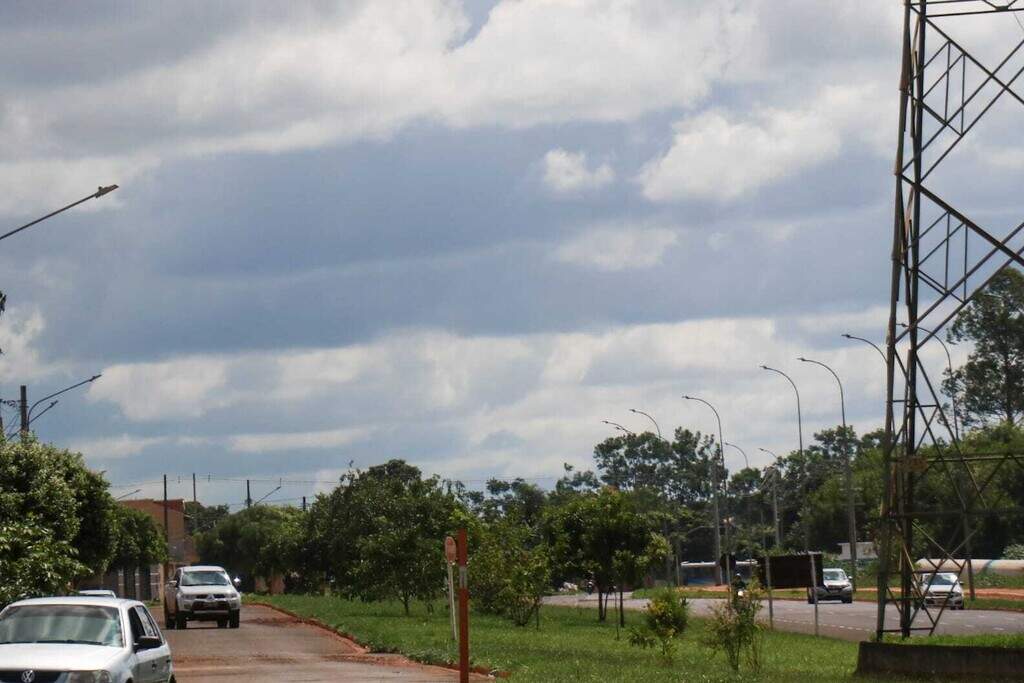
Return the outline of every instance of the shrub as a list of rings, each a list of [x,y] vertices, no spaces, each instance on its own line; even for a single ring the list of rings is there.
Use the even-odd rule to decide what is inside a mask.
[[[529,547],[530,532],[527,527],[513,523],[504,522],[492,525],[484,534],[479,546],[474,552],[470,569],[470,586],[474,607],[478,612],[504,615],[508,617],[518,626],[525,626],[539,607],[543,596],[550,584],[551,575],[549,558],[545,547],[540,545]]]
[[[756,620],[758,613],[762,607],[760,590],[756,583],[752,583],[741,597],[735,594],[729,600],[725,600],[712,607],[712,614],[708,621],[705,645],[715,651],[722,650],[732,671],[738,671],[743,658],[754,672],[758,672],[762,669],[764,626]]]
[[[669,588],[654,592],[645,611],[645,622],[643,628],[632,627],[629,638],[630,644],[647,649],[659,644],[662,657],[667,661],[672,661],[677,638],[683,634],[687,626],[689,607],[687,600],[679,591]]]
[[[1024,544],[1014,544],[1006,547],[1003,553],[1003,559],[1024,560]]]

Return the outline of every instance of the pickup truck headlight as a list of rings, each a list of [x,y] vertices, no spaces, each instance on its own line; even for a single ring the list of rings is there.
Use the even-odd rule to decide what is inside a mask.
[[[98,670],[96,671],[76,671],[70,672],[66,683],[111,683],[111,677],[108,671],[104,670]]]

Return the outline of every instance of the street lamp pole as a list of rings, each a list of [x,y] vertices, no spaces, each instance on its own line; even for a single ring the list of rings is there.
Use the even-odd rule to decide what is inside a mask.
[[[645,412],[636,409],[630,408],[630,412],[642,415],[646,417],[654,424],[659,440],[664,440],[661,433],[660,428],[656,420],[652,416]]]
[[[39,218],[12,230],[0,236],[0,240],[8,238],[41,222],[59,214],[87,201],[92,199],[101,197],[119,188],[116,185],[98,187],[97,191],[79,200]]]
[[[825,368],[837,381],[840,392],[842,427],[843,431],[842,440],[844,463],[844,476],[846,488],[848,529],[852,570],[851,582],[853,590],[857,590],[857,542],[855,510],[851,459],[845,415],[845,402],[843,386],[838,374],[828,365],[820,361],[799,357],[800,361],[814,364]]]
[[[715,569],[716,583],[721,586],[722,576],[720,560],[722,556],[721,531],[721,520],[719,504],[719,488],[717,463],[712,468],[712,480],[713,494],[712,498],[714,523]],[[717,420],[719,435],[719,457],[724,468],[724,453],[721,421],[719,413],[712,404],[701,398],[684,395],[683,399],[697,401],[706,405],[712,410]],[[726,526],[726,540],[727,546],[729,539],[728,526]]]
[[[801,461],[803,461],[802,415],[800,396],[798,389],[795,383],[789,375],[782,371],[765,365],[759,366],[764,370],[774,372],[786,378],[793,387],[796,397],[798,420],[798,442]],[[809,552],[809,530],[805,520],[804,528],[805,551]]]
[[[763,448],[758,449],[776,457],[776,464],[768,467],[773,477],[772,488],[772,498],[774,529],[776,548],[781,548],[781,533],[780,520],[778,510],[778,488],[780,481],[780,473],[778,467],[778,457],[773,452]]]

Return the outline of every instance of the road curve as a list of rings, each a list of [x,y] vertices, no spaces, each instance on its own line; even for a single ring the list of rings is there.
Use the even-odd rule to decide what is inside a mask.
[[[871,638],[874,634],[877,611],[876,604],[869,602],[856,602],[849,604],[824,602],[819,605],[819,626],[821,634],[846,640],[859,641]],[[964,635],[1024,633],[1024,613],[1017,612],[986,610],[947,611],[942,614],[937,633]],[[777,599],[774,603],[774,626],[781,630],[814,634],[814,606],[802,601]],[[569,595],[545,598],[546,604],[597,608],[597,597]],[[707,616],[716,599],[690,599],[694,616]],[[638,610],[645,608],[648,600],[628,598],[624,603],[626,609]],[[890,607],[890,624],[898,624],[895,607]],[[927,617],[921,613],[914,626],[927,625]],[[768,617],[768,606],[766,600],[761,615],[765,621]]]
[[[178,683],[213,681],[220,683],[263,683],[286,681],[297,683],[328,681],[373,681],[432,682],[457,680],[457,673],[447,669],[420,665],[398,655],[371,654],[348,640],[264,606],[244,605],[242,611],[242,621],[239,629],[218,629],[215,623],[193,623],[184,631],[164,630],[170,645]]]

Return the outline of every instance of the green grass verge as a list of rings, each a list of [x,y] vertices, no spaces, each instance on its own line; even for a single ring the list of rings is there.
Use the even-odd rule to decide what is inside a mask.
[[[624,631],[617,638],[614,622],[598,623],[595,610],[585,609],[545,607],[542,611],[540,628],[516,627],[502,617],[471,615],[471,643],[473,664],[510,673],[513,681],[738,681],[852,681],[858,649],[855,643],[782,632],[766,633],[764,670],[758,675],[743,669],[739,675],[731,673],[722,654],[714,654],[701,643],[705,635],[704,620],[693,618],[671,664],[663,663],[655,652],[629,646]],[[335,597],[284,595],[256,599],[318,620],[380,652],[400,652],[416,660],[429,663],[451,663],[457,660],[457,649],[451,640],[449,621],[442,602],[430,615],[421,604],[414,607],[412,616],[404,616],[400,603],[359,603]],[[640,624],[640,614],[627,614],[627,626]]]
[[[942,635],[927,637],[916,637],[906,640],[902,640],[897,636],[887,637],[886,641],[912,646],[925,645],[960,646],[976,646],[1006,648],[1024,648],[1024,634],[985,634],[968,636],[958,635]]]

